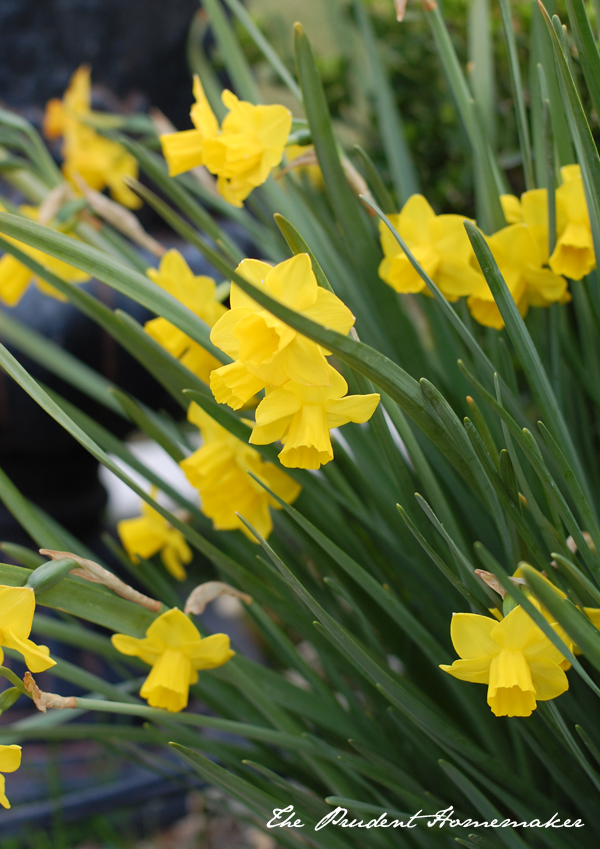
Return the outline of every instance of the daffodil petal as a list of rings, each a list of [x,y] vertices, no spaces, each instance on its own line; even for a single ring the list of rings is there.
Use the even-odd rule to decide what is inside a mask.
[[[176,607],[160,615],[150,626],[147,631],[147,638],[163,643],[168,648],[175,648],[179,646],[183,643],[192,642],[201,638],[197,628],[185,614]]]
[[[195,642],[188,646],[183,645],[183,650],[190,659],[194,668],[198,670],[215,668],[222,665],[235,654],[230,647],[230,638],[227,634],[217,633]]]
[[[15,771],[20,767],[22,752],[21,746],[13,744],[11,745],[0,745],[0,773],[10,773]]]
[[[491,636],[493,630],[498,624],[495,619],[477,614],[469,613],[457,613],[452,616],[451,627],[451,637],[454,648],[461,659],[475,659],[485,657],[490,658],[499,652],[499,646]]]
[[[457,679],[470,682],[487,684],[489,681],[490,658],[482,656],[476,658],[455,660],[452,665],[440,665],[440,669],[448,673]]]
[[[531,660],[529,662],[533,684],[535,688],[536,696],[537,700],[549,700],[555,698],[565,692],[569,687],[568,679],[563,669],[551,659],[544,657],[540,657],[539,659]]]

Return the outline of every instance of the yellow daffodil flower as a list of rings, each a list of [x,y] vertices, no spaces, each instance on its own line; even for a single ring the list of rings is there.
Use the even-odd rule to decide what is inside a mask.
[[[10,773],[15,771],[20,767],[22,751],[21,746],[12,744],[14,745],[0,745],[0,773]],[[5,779],[3,774],[0,774],[0,805],[7,809],[11,807],[10,803],[5,794]]]
[[[236,285],[232,283],[230,298],[231,309],[216,323],[211,332],[211,341],[246,368],[256,379],[256,383],[248,380],[240,369],[234,371],[227,366],[211,373],[211,386],[218,402],[230,402],[232,394],[237,399],[234,403],[247,401],[258,389],[268,385],[279,386],[290,380],[306,386],[330,386],[330,373],[324,349],[301,335],[257,304]],[[308,254],[299,254],[273,267],[261,261],[246,259],[238,266],[237,271],[257,287],[302,315],[346,335],[354,323],[354,317],[348,308],[334,294],[318,285]]]
[[[453,301],[464,295],[469,295],[479,283],[481,276],[471,263],[473,252],[463,224],[464,218],[458,215],[436,215],[423,195],[413,195],[407,201],[399,214],[389,216],[390,221],[406,243],[410,251],[448,300]],[[379,276],[399,293],[417,293],[427,291],[425,284],[413,267],[384,222],[380,222],[380,235],[384,258],[379,267]]]
[[[33,589],[26,587],[18,587],[0,586],[0,646],[15,650],[22,654],[29,670],[35,674],[44,671],[55,665],[55,661],[49,657],[49,649],[45,646],[36,644],[29,639],[35,608],[35,597]],[[0,647],[0,665],[3,661],[4,655]]]
[[[451,665],[441,665],[440,668],[460,680],[489,685],[487,701],[495,716],[529,716],[540,701],[556,698],[568,689],[568,680],[561,666],[564,657],[523,609],[518,605],[500,623],[490,617],[469,613],[454,614],[451,626],[451,636],[454,647],[460,658]]]
[[[271,390],[267,389],[266,396],[257,407],[255,424],[249,441],[254,444],[268,444],[281,439],[284,447],[278,456],[283,466],[290,468],[317,469],[333,459],[333,451],[329,432],[331,428],[339,427],[351,421],[358,423],[366,422],[374,413],[380,398],[379,394],[347,396],[348,386],[343,377],[330,366],[330,387],[309,387],[290,382]]]
[[[189,563],[192,559],[192,552],[180,531],[172,527],[166,519],[146,502],[142,500],[141,504],[142,516],[118,522],[117,529],[121,542],[135,564],[139,557],[146,559],[160,552],[162,562],[171,575],[178,580],[184,580],[186,576],[186,571],[183,564]]]
[[[62,154],[64,161],[62,172],[78,192],[79,188],[72,176],[78,173],[91,188],[100,191],[108,187],[114,200],[130,208],[139,208],[141,201],[135,193],[124,184],[123,177],[138,178],[138,162],[122,145],[100,135],[84,122],[91,114],[91,87],[90,70],[88,66],[81,66],[74,73],[62,100],[56,99],[48,101],[44,121],[44,132],[49,139],[63,138]]]
[[[235,654],[230,648],[229,635],[217,634],[201,639],[199,631],[187,616],[176,607],[157,617],[147,630],[145,638],[139,639],[123,634],[112,635],[112,643],[119,652],[126,655],[138,657],[153,667],[139,693],[151,707],[163,708],[171,712],[179,712],[188,705],[189,685],[197,682],[199,670],[213,669],[226,663]]]
[[[10,307],[17,306],[31,282],[35,282],[39,289],[45,293],[59,300],[66,300],[65,296],[45,281],[36,275],[25,265],[9,254],[5,254],[0,260],[0,301]],[[59,277],[69,282],[76,283],[87,281],[90,275],[64,262],[7,235],[2,236],[41,265]],[[38,208],[25,205],[19,208],[24,217],[37,221],[38,215]],[[6,211],[1,204],[0,211]]]
[[[279,504],[248,474],[249,470],[283,500],[287,503],[292,503],[301,491],[300,485],[273,464],[264,461],[254,449],[232,435],[209,416],[197,404],[191,403],[187,418],[199,427],[204,443],[200,449],[179,464],[192,485],[199,490],[202,512],[212,520],[216,530],[241,529],[251,540],[256,541],[241,521],[237,513],[241,514],[266,540],[273,527],[269,507],[280,509]]]
[[[507,226],[486,239],[488,244],[521,315],[525,316],[530,306],[548,306],[554,302],[561,302],[568,296],[566,280],[544,266],[548,257],[547,226],[547,208],[544,193],[536,191],[526,193],[529,197],[522,202],[523,221]],[[504,323],[485,278],[481,275],[479,284],[468,299],[468,306],[473,316],[480,324],[502,330]]]
[[[581,174],[580,165],[570,165],[561,168],[562,185],[556,190],[556,208],[558,237],[555,249],[550,259],[550,266],[555,273],[564,275],[575,280],[580,280],[595,268],[596,264],[590,222]]]
[[[151,268],[145,273],[159,286],[187,307],[210,327],[228,310],[215,299],[216,282],[208,276],[195,276],[182,255],[177,250],[173,249],[166,252],[162,258],[158,269]],[[166,319],[158,316],[145,324],[145,330],[163,347],[181,361],[183,365],[207,383],[212,370],[220,366],[219,361],[196,342]]]
[[[160,139],[170,175],[175,176],[201,165],[218,177],[217,186],[220,193],[232,205],[239,207],[254,188],[265,182],[273,168],[280,163],[292,123],[292,113],[282,105],[258,106],[240,100],[229,90],[222,91],[222,100],[228,111],[220,127],[203,90],[199,78],[195,75],[193,90],[196,102],[189,113],[195,129],[164,135]]]

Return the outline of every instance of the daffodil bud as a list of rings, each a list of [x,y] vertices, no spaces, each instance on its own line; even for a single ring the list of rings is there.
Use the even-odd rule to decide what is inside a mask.
[[[25,586],[31,588],[37,593],[44,592],[57,584],[70,573],[73,569],[77,568],[77,564],[71,559],[62,559],[58,560],[51,560],[42,564],[30,574]]]

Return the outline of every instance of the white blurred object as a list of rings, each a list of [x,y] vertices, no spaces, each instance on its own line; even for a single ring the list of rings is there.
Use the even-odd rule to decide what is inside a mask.
[[[145,439],[128,442],[128,447],[138,460],[143,463],[194,504],[198,504],[198,493],[189,483],[177,463],[154,441]],[[140,498],[123,482],[104,467],[100,466],[100,478],[108,493],[107,521],[112,524],[123,519],[140,515]],[[148,491],[150,490],[150,485],[142,476],[130,468],[114,455],[110,455],[113,462],[124,470],[135,482]],[[161,493],[160,500],[168,509],[173,510],[182,507]]]

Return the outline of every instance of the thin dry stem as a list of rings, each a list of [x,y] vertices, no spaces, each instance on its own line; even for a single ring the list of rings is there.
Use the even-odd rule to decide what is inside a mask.
[[[186,614],[192,613],[198,615],[202,614],[208,604],[216,598],[222,596],[230,596],[239,599],[249,605],[252,601],[252,597],[223,582],[215,581],[210,581],[197,586],[191,593],[186,602],[184,610]]]
[[[74,173],[73,178],[94,212],[120,232],[147,250],[155,256],[160,257],[164,255],[166,249],[161,244],[144,230],[136,216],[119,204],[97,191],[91,188],[79,174]]]
[[[106,586],[118,595],[143,607],[155,613],[161,609],[161,602],[144,595],[123,582],[118,577],[95,562],[82,558],[70,552],[41,549],[39,553],[53,560],[71,559],[79,564],[79,568],[73,569],[71,573],[88,581]]]
[[[72,189],[69,184],[65,182],[60,184],[51,191],[48,194],[40,205],[38,211],[38,222],[42,225],[48,225],[55,217],[65,202],[69,200],[74,196]]]
[[[49,693],[41,691],[30,672],[26,670],[23,681],[26,691],[30,695],[39,711],[46,713],[47,709],[72,709],[76,708],[76,698],[72,696],[68,697],[64,697],[57,694]]]

